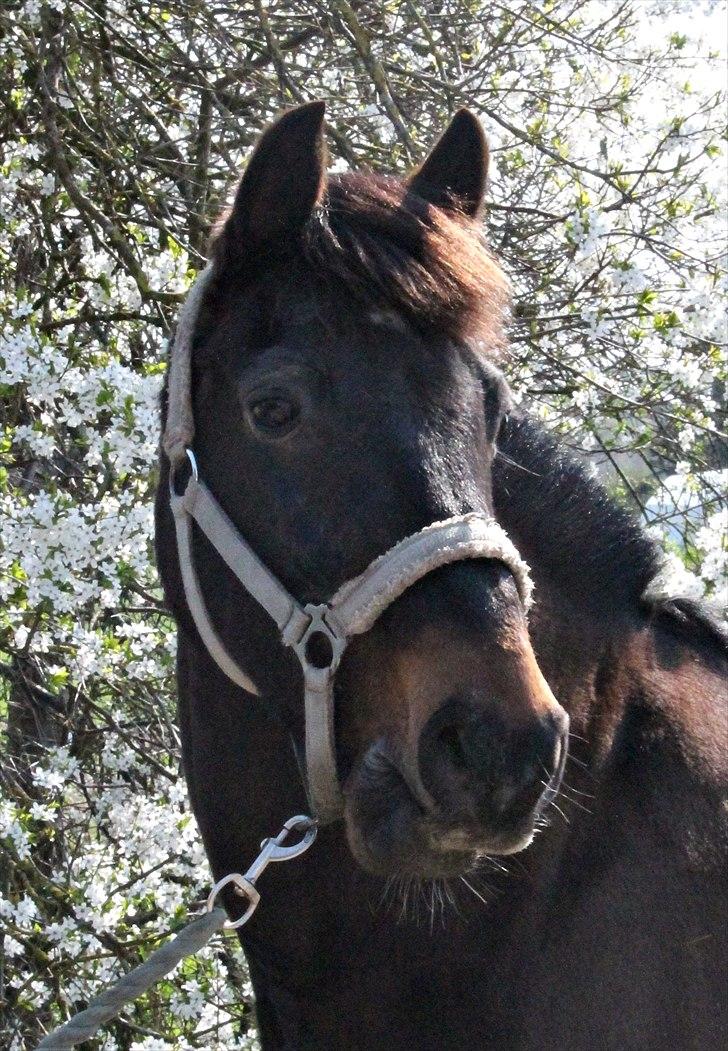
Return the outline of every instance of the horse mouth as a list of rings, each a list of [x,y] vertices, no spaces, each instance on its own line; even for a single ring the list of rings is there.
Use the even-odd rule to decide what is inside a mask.
[[[513,854],[528,847],[533,839],[536,820],[542,807],[537,807],[513,827],[491,828],[426,809],[418,800],[394,760],[381,747],[373,746],[344,783],[346,835],[353,858],[367,871],[378,876],[415,876],[426,879],[461,876],[476,869],[485,856]]]

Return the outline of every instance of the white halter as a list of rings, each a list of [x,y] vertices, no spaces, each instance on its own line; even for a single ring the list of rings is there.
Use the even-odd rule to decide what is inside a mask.
[[[260,692],[252,678],[233,660],[212,625],[194,567],[191,525],[193,519],[251,596],[270,614],[281,634],[281,642],[294,650],[301,664],[304,678],[306,777],[308,796],[320,824],[328,823],[342,816],[343,802],[337,774],[334,732],[334,675],[351,637],[368,631],[383,611],[415,582],[439,566],[465,559],[486,558],[502,561],[512,572],[525,609],[530,608],[532,588],[528,567],[496,520],[473,512],[435,523],[404,539],[374,561],[359,576],[343,584],[327,603],[300,605],[255,554],[199,477],[192,446],[194,426],[191,398],[191,365],[192,339],[199,308],[213,272],[209,265],[195,282],[181,312],[171,354],[168,390],[168,410],[163,446],[171,462],[170,502],[175,522],[179,563],[188,606],[203,644],[223,672],[242,689],[256,695]],[[182,494],[175,491],[175,472],[187,458],[193,470]],[[312,662],[311,642],[323,636],[325,657]]]

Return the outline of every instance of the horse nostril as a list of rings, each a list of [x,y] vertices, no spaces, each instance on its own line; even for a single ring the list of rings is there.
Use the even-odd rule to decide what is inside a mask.
[[[456,725],[451,724],[443,727],[440,731],[438,737],[439,741],[450,760],[455,767],[466,768],[468,764],[465,750],[463,745],[462,732]]]
[[[531,764],[520,771],[516,776],[507,778],[504,784],[494,791],[491,797],[490,806],[494,816],[513,820],[524,817],[536,807],[547,786],[543,771],[542,764]]]
[[[557,792],[565,759],[565,738],[558,720],[547,715],[535,728],[523,735],[521,745],[518,751],[519,760],[514,765],[514,772],[508,783],[493,795],[495,807],[501,816],[516,819],[525,816],[536,807],[541,808],[553,799]]]
[[[499,779],[504,756],[496,743],[504,736],[496,725],[498,718],[457,699],[451,699],[433,715],[421,734],[419,746],[419,762],[422,781],[428,792],[445,809],[458,808],[473,786],[479,791],[486,787],[494,787]]]
[[[504,711],[494,705],[484,709],[455,700],[444,705],[431,719],[422,733],[419,750],[420,774],[427,792],[447,811],[470,814],[478,819],[509,823],[524,819],[534,810],[552,799],[557,790],[565,755],[565,729],[557,717],[550,714],[533,720],[529,725],[513,725]]]

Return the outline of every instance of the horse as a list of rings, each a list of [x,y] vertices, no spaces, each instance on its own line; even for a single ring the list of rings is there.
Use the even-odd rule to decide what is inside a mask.
[[[513,397],[499,365],[505,346],[509,288],[482,235],[489,146],[470,111],[458,111],[423,163],[407,178],[351,171],[328,176],[321,102],[286,112],[264,132],[211,241],[209,276],[190,324],[189,392],[194,428],[194,466],[234,528],[287,593],[319,610],[343,584],[410,535],[461,515],[497,523],[529,566],[536,598],[530,611],[507,556],[461,558],[436,565],[392,598],[366,630],[347,640],[332,686],[332,749],[340,804],[304,857],[266,871],[259,910],[239,933],[251,975],[261,1045],[267,1051],[483,1048],[502,1051],[718,1049],[727,1030],[725,685],[728,640],[709,612],[692,601],[659,597],[654,584],[661,564],[653,540]],[[245,869],[263,838],[309,807],[302,663],[205,532],[192,522],[189,550],[209,624],[242,677],[237,683],[222,669],[190,608],[171,508],[178,472],[163,449],[156,509],[157,563],[178,632],[177,671],[184,774],[214,878]],[[223,897],[230,916],[239,918],[247,903],[228,889]]]

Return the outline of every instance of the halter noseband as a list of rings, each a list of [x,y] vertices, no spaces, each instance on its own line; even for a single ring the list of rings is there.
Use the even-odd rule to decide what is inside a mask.
[[[213,271],[209,265],[195,282],[182,309],[172,349],[168,389],[168,412],[163,444],[170,461],[170,503],[174,518],[179,560],[186,601],[201,639],[218,667],[241,689],[258,696],[257,685],[229,654],[211,622],[194,566],[191,523],[193,519],[250,595],[268,612],[278,627],[283,644],[292,648],[301,663],[304,680],[305,720],[305,779],[309,800],[321,825],[340,818],[344,803],[337,774],[334,732],[334,675],[350,639],[369,630],[384,610],[420,578],[439,566],[465,559],[486,558],[501,561],[512,571],[524,608],[530,607],[532,588],[528,567],[503,529],[493,519],[474,512],[435,523],[404,539],[372,562],[362,574],[344,583],[327,603],[300,605],[251,549],[199,476],[191,446],[195,431],[191,400],[191,366],[192,338],[199,308]],[[182,493],[175,491],[175,474],[187,458],[193,471]]]

